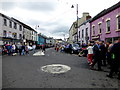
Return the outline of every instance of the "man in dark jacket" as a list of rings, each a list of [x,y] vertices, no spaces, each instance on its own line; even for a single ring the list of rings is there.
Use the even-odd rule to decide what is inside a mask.
[[[114,55],[114,56],[113,60],[114,58],[112,65],[112,67],[111,67],[109,75],[106,76],[112,78],[114,72],[117,72],[115,71],[119,72],[119,74],[118,75],[118,79],[120,79],[120,73],[119,69],[120,67],[120,38],[119,38],[117,43],[116,43],[112,46],[111,51],[112,55]]]
[[[99,46],[100,52],[100,58],[103,66],[106,66],[106,55],[107,49],[103,43],[102,41],[99,42],[100,48]],[[103,61],[103,62],[102,63],[102,61]]]
[[[98,69],[96,70],[101,71],[102,70],[101,67],[101,62],[100,55],[100,51],[99,46],[100,48],[99,41],[94,42],[97,43],[93,46],[93,50],[94,60],[92,66],[91,64],[91,68],[92,70],[94,66],[97,62]]]

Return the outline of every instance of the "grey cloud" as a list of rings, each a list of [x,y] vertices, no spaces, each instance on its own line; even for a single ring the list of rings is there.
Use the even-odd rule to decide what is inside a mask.
[[[25,23],[27,23],[31,25],[39,25],[39,26],[43,24],[43,22],[39,20],[30,19],[30,20]]]
[[[12,9],[16,7],[17,7],[29,10],[38,11],[42,11],[47,12],[45,11],[49,12],[47,11],[53,11],[54,10],[56,6],[55,2],[49,2],[51,1],[47,2],[41,2],[37,1],[39,2],[2,2],[1,1],[0,6],[2,6],[2,9],[7,11],[8,10]]]
[[[52,34],[59,34],[57,33],[63,34],[67,34],[68,32],[69,27],[65,26],[61,26],[61,28],[59,25],[58,27],[54,29],[51,33]]]
[[[22,8],[30,10],[39,11],[52,11],[56,8],[55,7],[56,4],[49,2],[23,2],[25,3],[21,3],[18,5]]]

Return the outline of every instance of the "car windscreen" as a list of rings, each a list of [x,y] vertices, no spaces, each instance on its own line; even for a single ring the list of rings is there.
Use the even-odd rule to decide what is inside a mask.
[[[79,45],[78,44],[74,44],[71,46],[75,47],[79,47]]]

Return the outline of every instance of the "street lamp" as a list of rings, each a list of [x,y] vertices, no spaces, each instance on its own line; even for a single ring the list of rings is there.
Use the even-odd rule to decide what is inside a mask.
[[[77,29],[77,44],[78,42],[78,26],[79,28],[78,23],[78,4],[76,4],[76,14],[77,18],[77,22],[76,26],[77,24],[76,29],[77,27],[76,31]],[[74,5],[72,5],[71,8],[74,8]]]

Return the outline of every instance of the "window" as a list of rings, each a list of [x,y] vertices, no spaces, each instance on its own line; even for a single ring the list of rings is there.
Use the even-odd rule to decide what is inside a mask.
[[[3,33],[3,37],[7,37],[7,33],[4,29]]]
[[[13,33],[12,36],[14,39],[17,39],[17,33]]]
[[[12,28],[12,23],[13,22],[9,21],[9,27]]]
[[[23,35],[23,39],[25,39],[25,35]]]
[[[84,28],[82,31],[82,38],[84,38]]]
[[[120,16],[116,17],[118,18],[117,21],[118,19],[117,23],[118,21],[118,28],[116,29],[120,30]]]
[[[23,26],[19,25],[19,30],[22,31],[22,27]]]
[[[110,33],[110,19],[109,17],[106,21],[106,33]]]
[[[19,39],[22,39],[22,34],[19,34]]]
[[[4,19],[4,25],[7,26],[7,21],[8,20]]]
[[[98,33],[101,34],[102,32],[102,23],[99,23],[98,26],[99,26],[99,30]]]
[[[86,28],[86,36],[88,36],[88,28]]]
[[[79,39],[80,37],[80,30],[79,32]]]
[[[8,36],[8,37],[12,37],[12,35],[11,31],[9,31]]]
[[[92,36],[96,35],[95,34],[95,26],[93,24],[92,29]]]
[[[17,29],[17,25],[14,21],[14,29]]]

